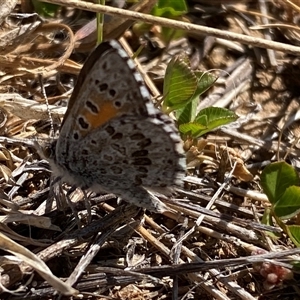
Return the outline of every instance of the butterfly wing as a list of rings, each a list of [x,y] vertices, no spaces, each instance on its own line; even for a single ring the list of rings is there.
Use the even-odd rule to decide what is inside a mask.
[[[56,165],[68,175],[70,184],[76,182],[82,186],[90,187],[97,183],[113,192],[112,188],[117,185],[124,187],[132,185],[153,186],[166,186],[175,184],[182,178],[185,166],[180,138],[170,118],[164,115],[156,109],[150,99],[150,95],[144,84],[141,76],[136,70],[133,62],[115,41],[99,45],[87,60],[80,74],[69,104],[67,112],[63,122],[59,138],[56,145],[55,158]]]
[[[119,117],[108,122],[99,130],[95,130],[88,134],[85,138],[80,141],[80,147],[75,146],[69,150],[68,165],[72,167],[72,172],[81,178],[81,182],[85,182],[86,186],[91,186],[96,182],[105,189],[111,192],[117,187],[127,188],[131,186],[165,187],[181,183],[184,175],[185,163],[181,142],[174,126],[169,118],[158,112],[159,118],[154,119],[137,116]]]
[[[69,132],[77,132],[82,138],[87,133],[114,118],[126,114],[147,116],[155,113],[153,105],[150,99],[150,96],[141,76],[136,70],[134,63],[116,41],[110,41],[99,45],[88,58],[79,74],[77,82],[69,102],[68,108],[61,127],[60,135],[68,137]]]

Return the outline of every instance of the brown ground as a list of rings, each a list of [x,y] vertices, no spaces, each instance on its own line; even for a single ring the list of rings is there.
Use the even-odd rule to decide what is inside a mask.
[[[267,228],[261,223],[262,215],[269,204],[260,187],[259,175],[267,163],[283,159],[299,169],[299,95],[299,58],[290,51],[274,51],[228,40],[221,40],[207,35],[185,32],[185,37],[172,43],[166,48],[159,36],[160,27],[156,26],[139,38],[121,22],[116,31],[111,34],[112,26],[118,23],[115,18],[111,20],[104,35],[107,39],[124,36],[135,52],[142,41],[145,48],[140,56],[141,67],[155,86],[150,89],[155,97],[161,90],[165,67],[170,58],[185,51],[189,54],[192,67],[202,70],[214,69],[219,78],[215,86],[202,97],[199,108],[209,106],[226,107],[236,112],[240,118],[232,125],[207,134],[193,147],[186,142],[188,166],[184,189],[179,189],[172,199],[162,199],[171,209],[163,214],[144,213],[129,205],[120,206],[114,195],[90,195],[90,202],[92,213],[90,222],[80,189],[71,194],[72,205],[66,202],[66,186],[53,188],[49,194],[50,174],[48,164],[40,158],[32,142],[35,136],[40,143],[49,141],[50,124],[49,110],[45,105],[44,88],[49,102],[54,128],[58,129],[75,80],[83,63],[95,44],[95,33],[89,36],[84,25],[94,17],[93,13],[66,8],[60,9],[56,17],[39,24],[39,18],[32,16],[21,20],[12,13],[34,12],[28,1],[21,1],[22,5],[14,5],[14,1],[0,2],[1,37],[0,42],[0,85],[1,149],[0,153],[1,215],[1,278],[2,288],[1,299],[55,299],[59,297],[55,291],[65,291],[60,281],[54,281],[53,275],[71,284],[85,299],[300,299],[299,276],[295,270],[293,278],[281,281],[280,274],[288,272],[288,268],[278,267],[275,263],[291,257],[281,251],[297,249],[277,225]],[[300,45],[298,30],[299,12],[285,1],[214,1],[187,0],[189,9],[187,16],[191,23],[243,34],[263,38],[268,34],[271,40],[290,45]],[[252,263],[255,254],[270,253],[269,258],[274,258],[273,264]],[[256,28],[262,23],[263,7],[267,8],[268,23],[277,25],[264,32]],[[51,270],[41,271],[41,258]],[[277,239],[271,238],[266,229],[278,235]],[[270,274],[279,277],[271,284]],[[22,260],[15,260],[7,251],[16,255]],[[231,170],[235,162],[239,168]],[[12,138],[23,138],[21,143]],[[26,248],[36,255],[31,257]],[[282,257],[274,257],[274,252]],[[288,28],[281,25],[294,25]],[[226,94],[235,91],[230,97]]]

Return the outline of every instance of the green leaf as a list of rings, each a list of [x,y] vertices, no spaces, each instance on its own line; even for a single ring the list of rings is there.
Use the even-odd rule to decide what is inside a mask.
[[[163,106],[165,110],[167,106],[171,110],[182,108],[187,105],[194,95],[197,88],[197,78],[182,57],[174,57],[167,66],[163,89],[164,101]]]
[[[198,134],[193,137],[198,137],[217,128],[217,127],[222,126],[234,121],[238,118],[236,114],[233,112],[229,110],[223,108],[213,107],[209,107],[200,111],[196,117],[193,123],[196,123],[203,126],[205,129],[196,133]]]
[[[196,71],[194,73],[198,79],[198,83],[196,92],[194,93],[199,96],[203,94],[205,92],[211,87],[213,86],[217,79],[217,77],[216,77],[210,73],[206,72]]]
[[[41,2],[37,0],[32,0],[32,3],[37,14],[41,16],[48,17],[55,17],[56,14],[60,6],[53,4],[49,3]]]
[[[193,122],[195,117],[196,108],[199,96],[202,94],[212,86],[216,80],[216,77],[207,72],[194,72],[190,69],[188,60],[186,57],[178,56],[172,59],[167,66],[164,84],[163,93],[164,97],[163,110],[166,111],[178,110],[178,115],[184,113],[185,117],[180,123]],[[189,103],[195,101],[195,102],[188,106]]]
[[[269,165],[264,169],[261,175],[261,185],[265,194],[266,194],[270,202],[274,205],[278,202],[285,192],[287,188],[293,185],[299,186],[299,177],[296,171],[293,167],[288,164],[284,162],[277,162]]]
[[[272,212],[270,208],[266,207],[261,221],[262,223],[263,224],[271,226],[275,226],[274,225],[272,217]],[[268,234],[271,238],[276,239],[280,238],[280,234],[272,232],[268,232],[267,230],[266,234]]]
[[[296,259],[294,261],[290,261],[290,263],[293,267],[294,271],[299,272],[300,270],[300,261]]]
[[[196,76],[198,79],[197,88],[195,93],[194,94],[185,106],[184,108],[180,108],[176,110],[176,117],[179,125],[187,123],[194,122],[196,114],[197,107],[199,100],[199,96],[202,94],[211,87],[216,80],[216,78],[210,74],[206,72],[195,72]],[[205,126],[208,124],[199,122],[202,124],[205,124]]]
[[[180,109],[176,110],[176,117],[178,125],[179,125],[191,122],[195,119],[196,111],[198,102],[198,98],[193,98],[193,100],[188,103],[183,109]]]
[[[179,131],[184,134],[189,133],[192,137],[196,138],[206,133],[215,129],[220,126],[222,126],[234,121],[238,118],[235,113],[229,110],[223,108],[213,107],[209,107],[200,111],[193,122],[186,123],[179,126]]]
[[[286,230],[289,236],[293,242],[297,247],[300,247],[300,226],[298,225],[287,225],[286,228]]]
[[[187,31],[181,30],[176,30],[172,28],[164,27],[162,27],[160,36],[164,42],[164,43],[168,44],[169,43],[173,40],[177,40],[185,36],[186,32]]]
[[[276,203],[274,207],[274,212],[276,216],[281,218],[282,219],[287,219],[291,218],[300,212],[300,187],[298,186],[291,186],[286,189],[284,193],[279,199]]]
[[[274,226],[273,222],[270,208],[266,207],[266,208],[263,215],[261,222],[266,225],[273,226]]]
[[[196,136],[206,128],[204,125],[197,123],[190,122],[190,123],[183,124],[179,125],[179,131],[183,134],[194,136]]]
[[[202,118],[203,120],[203,116],[207,116],[207,125],[211,127],[211,128],[215,128],[219,126],[227,124],[234,121],[238,118],[236,114],[228,109],[216,107],[208,107],[200,111],[196,117],[195,121],[201,122]]]
[[[199,117],[199,113],[196,120],[196,121],[199,125],[201,124],[203,126],[207,129],[208,127],[208,118],[206,114],[200,115]]]
[[[152,10],[152,15],[160,17],[163,17],[171,19],[182,20],[182,16],[188,12],[187,6],[185,0],[158,0],[157,4],[156,4]],[[168,43],[172,40],[177,39],[185,35],[185,31],[181,30],[175,30],[171,28],[169,28],[163,27],[161,33],[161,38],[167,43]]]
[[[158,0],[152,11],[152,15],[174,19],[188,12],[187,7],[185,0]]]

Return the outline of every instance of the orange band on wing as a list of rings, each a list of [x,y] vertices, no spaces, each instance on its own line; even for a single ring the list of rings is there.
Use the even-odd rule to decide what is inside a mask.
[[[118,112],[118,109],[113,106],[112,102],[104,101],[99,108],[99,112],[96,116],[96,114],[92,114],[90,111],[86,110],[83,114],[84,117],[91,127],[91,129],[94,129],[99,127],[110,120],[116,117]]]

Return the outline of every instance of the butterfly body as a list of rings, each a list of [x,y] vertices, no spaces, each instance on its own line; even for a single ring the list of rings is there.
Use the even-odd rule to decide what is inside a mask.
[[[180,138],[172,120],[154,107],[147,89],[144,85],[141,75],[136,71],[133,62],[115,41],[99,45],[85,63],[74,89],[61,129],[59,137],[54,146],[55,150],[52,159],[53,169],[62,176],[64,180],[71,184],[90,189],[96,192],[102,191],[114,193],[127,201],[153,210],[157,209],[157,205],[153,203],[153,196],[147,191],[147,187],[155,189],[180,184],[184,175],[185,161]]]

